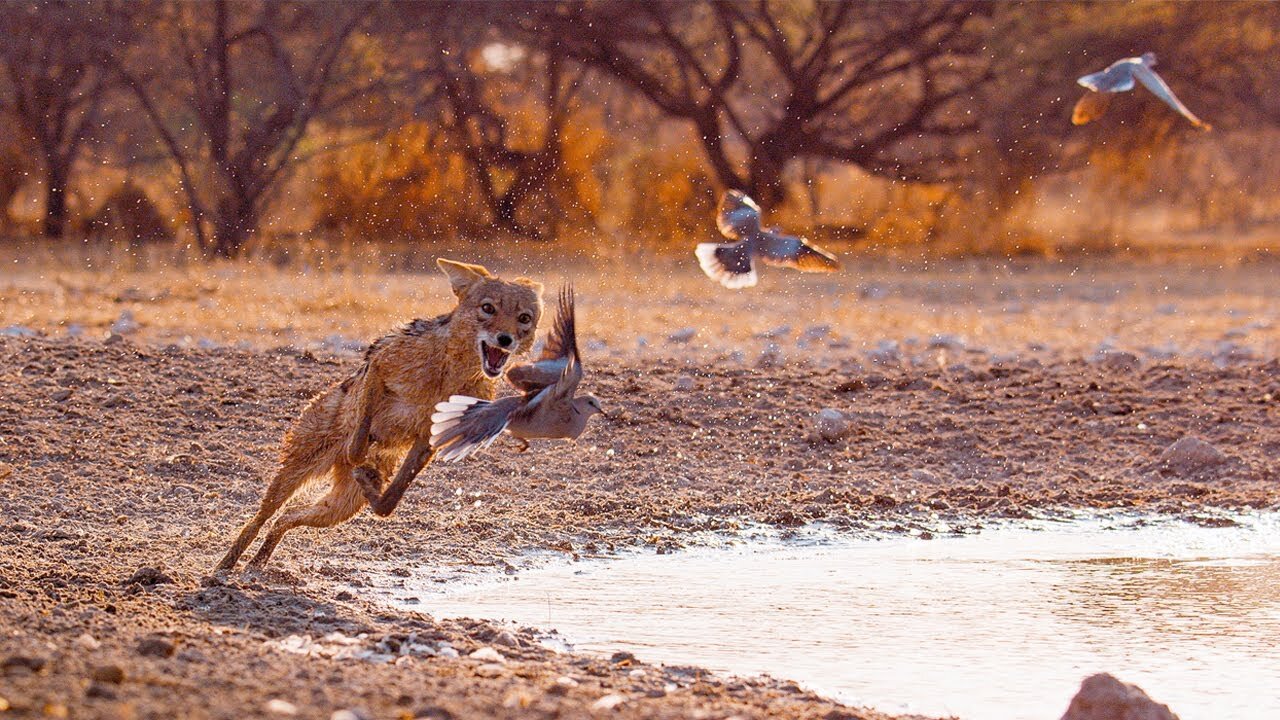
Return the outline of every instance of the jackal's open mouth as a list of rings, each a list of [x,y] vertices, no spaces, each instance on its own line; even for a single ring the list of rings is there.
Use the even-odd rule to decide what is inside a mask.
[[[500,376],[504,365],[509,357],[509,352],[498,347],[489,344],[481,339],[480,344],[480,351],[482,362],[482,368],[485,375],[491,378],[496,378]]]

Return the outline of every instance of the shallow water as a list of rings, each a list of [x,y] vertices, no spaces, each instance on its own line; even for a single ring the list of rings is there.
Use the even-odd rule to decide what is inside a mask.
[[[441,617],[482,617],[553,629],[579,652],[629,650],[645,661],[695,665],[741,675],[764,673],[793,680],[848,703],[892,711],[989,720],[1059,717],[1084,676],[1104,670],[1139,686],[1187,720],[1280,718],[1280,516],[1253,514],[1234,527],[1212,528],[1171,520],[1103,518],[999,527],[964,537],[859,539],[826,536],[804,543],[769,540],[728,548],[696,549],[670,555],[634,554],[615,560],[544,566],[509,579],[449,585],[442,591],[416,586],[422,609]]]

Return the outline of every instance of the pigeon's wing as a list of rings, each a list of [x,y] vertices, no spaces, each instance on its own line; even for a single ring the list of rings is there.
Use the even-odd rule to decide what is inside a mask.
[[[1171,89],[1155,71],[1143,63],[1134,68],[1134,74],[1145,87],[1197,127],[1208,129],[1211,127],[1202,121],[1183,104],[1176,96]]]
[[[467,396],[455,395],[445,402],[438,403],[432,416],[431,445],[438,451],[441,461],[456,461],[492,443],[507,426],[513,413],[519,410],[525,398],[521,396],[511,396],[492,401],[486,401]]]
[[[806,242],[803,238],[773,233],[766,233],[761,236],[757,246],[757,253],[762,260],[769,264],[789,267],[809,272],[828,272],[837,270],[841,267],[838,259],[827,251]]]
[[[1082,125],[1102,117],[1111,103],[1113,97],[1111,93],[1087,91],[1073,107],[1071,122],[1076,125]]]
[[[717,216],[717,227],[725,237],[736,240],[759,232],[761,225],[761,211],[759,207],[750,197],[738,190],[729,190],[722,197]]]
[[[735,289],[754,286],[757,282],[757,275],[753,266],[749,243],[745,240],[734,243],[725,244],[709,243],[700,243],[694,251],[704,274],[728,288]]]
[[[526,394],[534,394],[559,380],[571,357],[577,357],[575,306],[572,285],[561,289],[556,319],[537,362],[515,366],[508,370],[506,377],[511,384]]]
[[[1134,89],[1134,67],[1142,65],[1141,60],[1134,58],[1118,61],[1102,71],[1079,77],[1076,83],[1090,90],[1101,93],[1113,93],[1124,92]]]

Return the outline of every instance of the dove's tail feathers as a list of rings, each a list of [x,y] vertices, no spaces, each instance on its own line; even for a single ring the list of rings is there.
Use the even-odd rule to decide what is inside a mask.
[[[510,413],[518,406],[519,397],[511,397],[491,402],[468,396],[454,395],[445,402],[438,403],[432,416],[431,445],[436,448],[442,461],[457,461],[491,444],[508,425]]]
[[[1073,108],[1071,121],[1075,125],[1084,125],[1103,116],[1110,105],[1113,95],[1109,93],[1089,91],[1082,96]]]
[[[727,288],[734,289],[754,286],[757,282],[757,275],[751,260],[749,250],[744,243],[725,244],[709,243],[700,243],[695,250],[695,254],[704,273]]]

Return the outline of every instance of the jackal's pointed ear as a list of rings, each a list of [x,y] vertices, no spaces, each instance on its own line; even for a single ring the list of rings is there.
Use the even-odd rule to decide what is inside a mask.
[[[475,282],[494,276],[483,266],[465,263],[439,258],[437,262],[438,267],[444,272],[450,281],[451,289],[457,297],[461,298]]]

